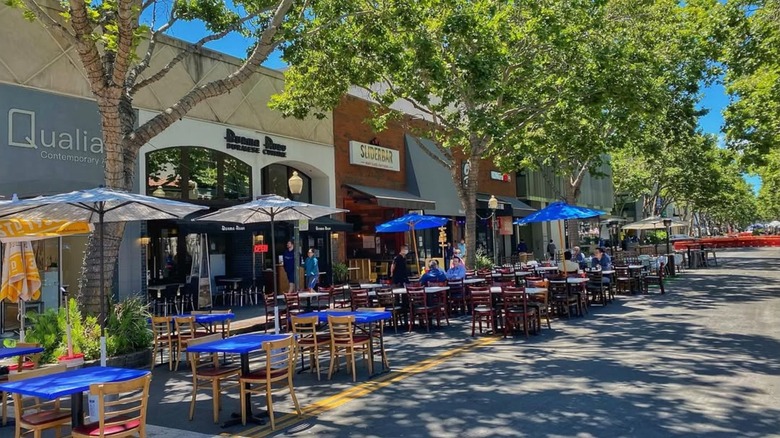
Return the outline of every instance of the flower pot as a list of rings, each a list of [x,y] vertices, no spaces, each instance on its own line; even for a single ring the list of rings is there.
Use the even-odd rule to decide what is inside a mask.
[[[84,364],[84,354],[79,353],[75,353],[70,356],[66,355],[58,357],[58,362],[61,364],[65,364],[68,369],[78,367]]]

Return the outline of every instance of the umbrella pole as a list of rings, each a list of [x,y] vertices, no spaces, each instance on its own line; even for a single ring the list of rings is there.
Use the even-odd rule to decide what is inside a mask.
[[[414,246],[415,254],[415,265],[417,268],[417,276],[421,275],[421,272],[419,264],[419,260],[418,247],[416,239],[414,224],[410,224],[411,231],[412,237],[412,241]]]
[[[99,216],[99,231],[100,259],[101,261],[99,277],[100,311],[100,325],[101,329],[100,344],[100,354],[101,366],[106,367],[107,353],[105,330],[106,321],[105,320],[105,299],[103,287],[104,281],[104,267],[105,262],[104,257],[104,213],[102,207]]]
[[[277,277],[276,260],[275,243],[274,220],[273,214],[271,216],[271,222],[270,220],[271,227],[272,261],[272,270],[273,282],[272,291],[274,298],[274,333],[278,334],[280,330],[278,302],[276,298],[277,293],[276,289],[277,285]]]
[[[561,245],[560,250],[562,253],[565,249],[565,238],[563,234],[563,229],[562,224],[563,220],[559,220],[558,223],[559,233],[560,243]]]

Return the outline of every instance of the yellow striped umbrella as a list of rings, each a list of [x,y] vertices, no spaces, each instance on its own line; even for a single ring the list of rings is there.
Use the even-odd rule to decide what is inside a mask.
[[[27,242],[13,242],[5,244],[5,254],[2,267],[2,280],[0,284],[0,300],[7,299],[12,302],[36,300],[40,299],[41,278],[35,262],[35,258],[31,243]],[[24,305],[20,305],[20,340],[24,343]]]
[[[94,228],[92,224],[87,222],[54,220],[34,220],[12,219],[0,220],[0,241],[5,242],[22,241],[34,239],[39,239],[79,234],[87,234],[92,232]]]

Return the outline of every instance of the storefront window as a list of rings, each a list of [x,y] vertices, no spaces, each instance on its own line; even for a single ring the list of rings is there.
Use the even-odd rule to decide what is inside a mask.
[[[193,147],[179,147],[159,150],[148,153],[146,157],[147,179],[147,195],[195,201],[226,200],[245,200],[251,198],[251,166],[225,153],[205,148]]]
[[[262,194],[274,194],[292,199],[293,197],[289,190],[288,180],[296,170],[303,181],[303,186],[301,194],[296,197],[296,200],[307,203],[311,203],[311,178],[299,170],[282,164],[272,164],[262,169]]]

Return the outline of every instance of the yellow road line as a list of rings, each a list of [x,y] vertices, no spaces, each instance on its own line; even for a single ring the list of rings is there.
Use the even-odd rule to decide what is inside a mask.
[[[276,419],[276,430],[272,431],[269,424],[246,430],[232,437],[259,437],[280,431],[295,424],[315,417],[323,413],[383,388],[392,384],[428,370],[446,361],[454,356],[491,344],[502,338],[495,336],[479,339],[466,345],[449,350],[401,369],[362,383],[302,408],[302,416],[298,416],[292,413],[283,416]]]

